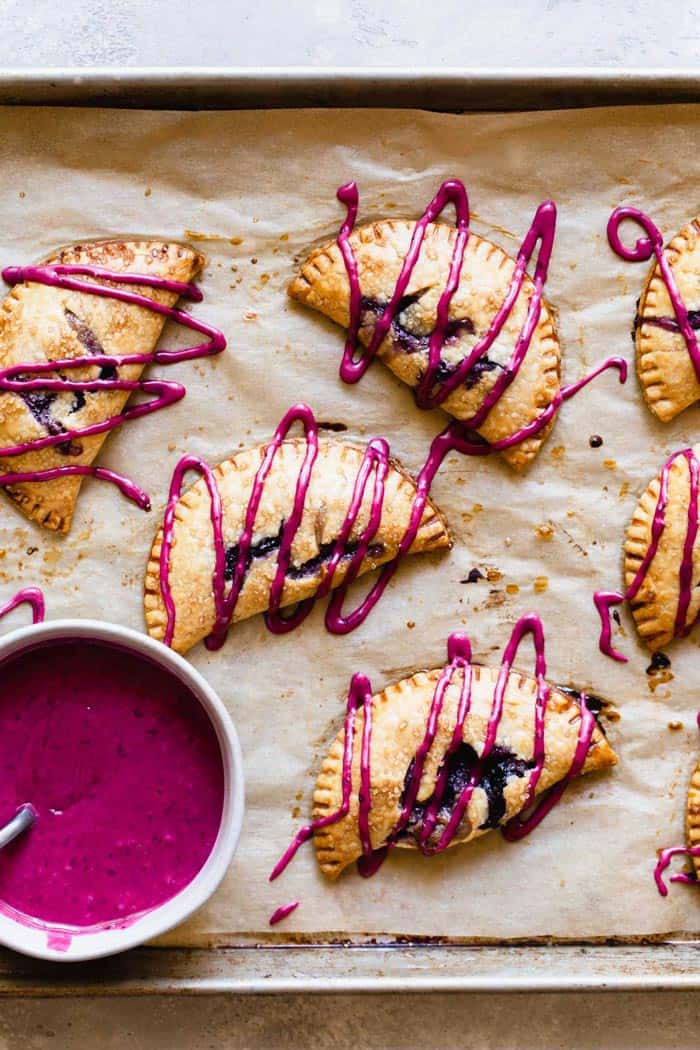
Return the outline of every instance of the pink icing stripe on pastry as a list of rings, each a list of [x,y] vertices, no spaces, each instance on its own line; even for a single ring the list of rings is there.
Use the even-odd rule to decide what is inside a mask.
[[[349,689],[344,727],[341,806],[335,811],[301,828],[268,877],[272,882],[284,871],[299,849],[317,830],[344,819],[349,812],[352,787],[352,769],[357,709],[362,706],[364,715],[363,740],[360,756],[360,803],[357,822],[364,855],[358,860],[358,871],[366,877],[375,873],[408,824],[417,797],[426,758],[434,742],[445,693],[458,669],[462,671],[462,682],[455,723],[450,742],[440,761],[433,796],[424,813],[424,825],[417,844],[426,856],[442,852],[453,840],[475,789],[480,785],[482,764],[494,747],[503,711],[503,702],[509,675],[519,647],[526,635],[532,635],[535,649],[535,669],[537,685],[533,750],[533,768],[529,777],[527,807],[533,799],[544,763],[545,714],[550,692],[545,676],[544,634],[541,619],[532,613],[517,621],[505,650],[495,689],[483,747],[475,770],[456,802],[444,831],[436,846],[428,846],[446,786],[449,758],[462,743],[464,722],[470,710],[472,681],[471,646],[466,634],[454,633],[448,639],[448,662],[437,682],[428,714],[425,733],[415,755],[406,784],[400,815],[385,844],[375,851],[371,846],[368,821],[369,807],[368,794],[371,777],[368,721],[372,720],[371,685],[364,675],[354,674]],[[534,830],[562,797],[567,785],[583,768],[595,728],[595,719],[581,693],[578,738],[570,769],[565,778],[546,792],[528,815],[515,817],[500,829],[508,841],[520,839]]]
[[[601,631],[599,641],[600,651],[619,662],[627,662],[627,657],[612,647],[611,634],[610,611],[612,606],[620,604],[625,601],[633,601],[645,580],[651,564],[658,550],[666,525],[666,509],[668,501],[670,472],[676,460],[681,456],[687,460],[689,472],[689,496],[687,528],[679,571],[679,595],[674,627],[674,636],[686,634],[693,625],[686,627],[685,622],[692,594],[693,550],[698,531],[698,498],[700,482],[700,463],[691,447],[672,454],[661,470],[659,494],[652,521],[650,543],[632,582],[625,592],[599,591],[594,593],[594,603],[601,619]]]
[[[500,334],[516,303],[527,275],[527,266],[539,245],[533,280],[534,290],[529,301],[525,320],[518,335],[513,353],[475,414],[461,423],[464,431],[474,431],[484,424],[490,412],[516,377],[524,361],[540,317],[543,293],[553,246],[556,223],[556,205],[550,200],[540,204],[516,259],[514,271],[505,297],[485,334],[452,374],[442,382],[438,378],[442,352],[447,337],[450,302],[458,286],[469,233],[470,214],[467,192],[461,180],[446,180],[416,224],[391,298],[376,322],[368,347],[362,349],[359,339],[362,311],[362,299],[358,268],[350,240],[357,216],[359,199],[357,185],[352,181],[337,191],[338,200],[346,206],[347,214],[336,240],[345,265],[350,289],[350,318],[347,338],[339,373],[344,382],[356,383],[371,364],[399,311],[401,302],[419,257],[427,226],[436,220],[450,203],[455,207],[457,232],[447,282],[438,302],[435,328],[430,336],[427,367],[416,392],[416,404],[426,409],[442,405],[447,397],[463,383],[479,360],[486,355]],[[475,436],[472,444],[463,450],[468,454],[480,455],[509,448],[538,433],[548,424],[562,403],[607,369],[616,368],[624,384],[627,374],[627,363],[619,358],[608,358],[588,377],[559,391],[549,406],[531,423],[501,441],[489,444]]]
[[[128,408],[109,419],[72,430],[67,430],[0,449],[0,457],[11,457],[53,446],[67,444],[76,439],[109,431],[124,423],[153,413],[174,403],[186,395],[185,387],[178,383],[159,380],[120,380],[117,371],[121,366],[152,363],[171,364],[220,353],[225,349],[226,341],[222,332],[179,309],[159,303],[138,292],[76,280],[73,275],[89,276],[97,279],[164,290],[196,302],[202,301],[202,292],[194,285],[155,276],[116,272],[92,265],[56,265],[7,267],[1,273],[9,284],[27,281],[113,299],[150,310],[206,337],[204,342],[180,350],[118,356],[94,354],[63,360],[17,364],[0,370],[0,391],[24,394],[33,391],[74,391],[91,392],[103,390],[140,391],[154,395],[151,400]],[[143,509],[150,509],[150,499],[138,486],[115,472],[98,467],[75,464],[69,464],[44,470],[0,474],[0,485],[9,485],[23,481],[45,481],[68,475],[87,475],[114,483],[123,493]],[[86,380],[72,380],[59,375],[41,379],[43,374],[67,371],[86,366],[94,366],[115,370],[115,377]]]
[[[690,322],[689,315],[670,263],[665,253],[662,234],[650,217],[635,207],[625,206],[616,208],[610,216],[607,227],[607,235],[611,247],[623,260],[631,262],[647,261],[654,255],[657,261],[660,275],[666,287],[675,315],[675,324],[672,318],[639,317],[639,323],[655,325],[670,330],[678,329],[683,336],[697,377],[700,382],[700,350],[695,332]],[[622,242],[619,231],[620,225],[626,220],[631,220],[643,229],[646,235],[638,238],[632,248],[627,248]]]

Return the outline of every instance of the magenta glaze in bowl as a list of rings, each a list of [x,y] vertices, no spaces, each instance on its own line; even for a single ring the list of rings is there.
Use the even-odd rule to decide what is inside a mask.
[[[119,626],[94,621],[66,620],[33,625],[10,633],[0,640],[0,824],[6,823],[21,802],[32,802],[39,813],[34,826],[0,852],[0,943],[33,956],[60,961],[86,960],[119,952],[166,932],[203,904],[219,884],[236,850],[244,808],[242,762],[237,735],[225,708],[203,677],[184,659],[150,638]]]

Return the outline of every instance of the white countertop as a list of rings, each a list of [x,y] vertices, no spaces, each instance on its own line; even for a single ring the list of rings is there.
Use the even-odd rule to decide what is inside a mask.
[[[661,3],[644,0],[505,0],[468,4],[460,0],[268,0],[256,3],[227,0],[79,0],[3,0],[0,65],[24,66],[147,65],[309,65],[513,67],[611,65],[694,67],[697,63],[700,30],[696,5],[675,0]]]
[[[51,0],[3,0],[0,66],[322,65],[483,67],[576,66],[697,67],[700,18],[692,3],[639,0],[512,0],[470,4],[457,0],[273,0],[249,4],[229,0]],[[52,1001],[27,999],[4,1002],[0,1014],[0,1050],[137,1046],[144,1050],[217,1047],[286,1048],[315,1046],[394,1048],[425,1046],[535,1050],[566,1047],[647,1050],[691,1044],[697,1035],[700,1001],[692,993],[656,996],[627,994],[514,996],[332,997],[232,998]]]

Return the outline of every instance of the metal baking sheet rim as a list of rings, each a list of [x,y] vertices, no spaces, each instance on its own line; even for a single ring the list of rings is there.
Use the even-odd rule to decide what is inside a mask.
[[[697,69],[648,69],[593,67],[544,69],[403,68],[305,67],[226,68],[188,67],[109,68],[85,67],[48,69],[0,69],[0,104],[114,106],[183,109],[215,108],[374,107],[423,108],[454,111],[513,110],[632,104],[656,104],[700,101],[700,74]]]
[[[38,963],[7,952],[0,953],[0,997],[21,994],[25,996],[107,996],[165,994],[237,994],[447,992],[570,992],[700,990],[700,943],[679,941],[644,945],[540,945],[478,946],[409,944],[375,945],[267,945],[210,949],[141,948],[116,958],[81,964]]]
[[[478,945],[410,942],[323,944],[266,943],[195,949],[143,948],[98,963],[65,965],[42,963],[0,949],[0,995],[60,996],[236,993],[240,994],[471,991],[479,992],[700,990],[700,942],[671,938],[647,943],[577,943]],[[278,68],[86,68],[0,70],[0,105],[116,106],[173,109],[228,109],[339,106],[423,108],[451,111],[550,109],[608,105],[700,103],[700,74],[697,70],[585,68],[567,69],[376,69],[284,67]]]

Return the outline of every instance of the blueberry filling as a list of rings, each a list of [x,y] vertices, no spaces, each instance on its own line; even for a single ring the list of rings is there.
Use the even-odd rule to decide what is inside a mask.
[[[315,575],[320,567],[329,560],[335,547],[335,541],[319,545],[319,554],[298,566],[290,565],[287,571],[287,576],[292,579],[301,579],[307,576]],[[379,558],[384,552],[384,544],[378,543],[369,545],[366,557],[373,558]],[[348,559],[356,552],[358,545],[357,541],[352,541],[345,546],[342,559]]]
[[[52,410],[58,396],[54,393],[35,391],[29,391],[19,394],[35,420],[52,436],[64,433],[66,429],[60,421],[55,418]],[[104,348],[93,330],[72,311],[66,308],[63,313],[78,339],[89,355],[104,355]],[[83,446],[79,441],[66,441],[53,446],[59,454],[69,456],[76,456],[82,454]],[[86,395],[84,391],[73,391],[72,401],[68,413],[73,414],[83,409],[86,403]],[[112,366],[102,366],[99,377],[103,379],[117,378],[116,369]]]
[[[680,332],[680,327],[675,317],[647,317],[636,313],[632,335],[634,341],[636,331],[644,324],[648,324],[663,328],[664,330],[672,332]],[[700,310],[688,311],[688,321],[692,330],[700,330]]]
[[[324,563],[329,560],[335,547],[335,541],[320,544],[318,555],[298,565],[290,564],[287,570],[287,577],[296,580],[315,575]],[[264,558],[279,550],[281,544],[284,522],[276,536],[266,537],[251,545],[246,560],[246,573],[255,559]],[[239,555],[239,545],[235,544],[226,548],[224,577],[228,582],[233,579]],[[366,557],[377,558],[384,554],[384,544],[377,543],[369,545]],[[351,557],[357,549],[358,545],[357,541],[352,541],[345,546],[342,557],[346,559]]]
[[[52,407],[58,396],[54,393],[43,393],[39,391],[20,392],[20,396],[33,417],[50,435],[57,435],[65,432],[64,426],[53,416]],[[80,455],[82,451],[82,446],[79,442],[71,441],[65,441],[54,446],[59,453],[72,456]]]
[[[473,389],[481,379],[484,374],[501,368],[502,370],[503,366],[487,357],[483,357],[476,360],[467,373],[462,383],[466,389]],[[445,383],[458,369],[460,363],[448,363],[441,359],[438,364],[435,374],[436,383]]]
[[[488,809],[487,819],[479,826],[484,830],[498,826],[506,813],[505,786],[512,777],[524,777],[533,767],[533,763],[520,758],[506,748],[494,746],[488,756],[480,762],[477,752],[468,744],[462,743],[447,760],[448,775],[439,810],[437,823],[429,841],[432,846],[438,841],[463,791],[472,777],[476,774],[477,785],[486,793]],[[403,836],[418,838],[422,829],[425,812],[430,803],[430,799],[423,803],[414,802]],[[411,762],[404,781],[404,788],[401,801],[402,806],[415,763]]]
[[[481,825],[482,829],[497,827],[505,815],[506,807],[504,792],[507,783],[513,777],[523,777],[532,769],[534,764],[519,758],[513,753],[507,749],[496,746],[492,750],[482,766],[482,776],[480,785],[486,793],[488,802],[488,815],[486,821]]]
[[[66,318],[81,344],[87,352],[88,356],[104,356],[106,352],[101,342],[93,330],[82,320],[70,310],[66,308],[64,312]],[[98,376],[99,380],[112,380],[118,378],[117,368],[113,365],[101,365]],[[75,393],[74,403],[70,413],[78,411],[85,406],[85,394],[82,390]]]
[[[419,300],[420,296],[415,294],[401,298],[391,325],[391,330],[395,344],[399,349],[408,354],[421,353],[427,356],[432,333],[417,334],[402,323],[401,317],[409,307]],[[484,374],[504,367],[484,355],[473,364],[462,381],[467,389],[472,389],[480,380]],[[474,334],[474,324],[470,318],[450,321],[446,327],[443,346],[449,346],[459,342],[463,334]],[[361,304],[363,325],[376,321],[385,310],[387,303],[368,297],[362,297]],[[442,384],[449,379],[459,367],[459,363],[451,364],[441,359],[436,370],[435,381]]]
[[[251,545],[247,555],[245,568],[247,572],[254,560],[266,557],[280,548],[284,523],[282,523],[278,534],[273,537],[266,537]],[[226,548],[225,557],[225,568],[224,577],[228,582],[233,579],[240,552],[239,544],[235,544]]]

